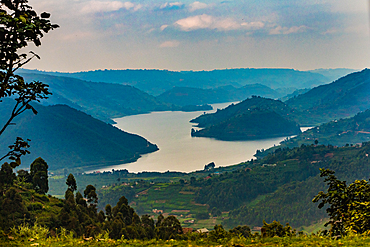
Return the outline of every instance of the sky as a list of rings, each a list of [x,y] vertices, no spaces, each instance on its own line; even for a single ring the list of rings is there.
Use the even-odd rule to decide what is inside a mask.
[[[151,69],[186,70],[208,70],[230,68],[291,68],[301,70],[308,70],[322,68],[343,68],[362,69],[370,66],[369,3],[365,0],[307,0],[303,1],[291,0],[232,0],[220,1],[216,0],[190,1],[134,0],[130,1],[110,0],[29,0],[29,4],[39,13],[45,11],[51,13],[51,21],[61,26],[44,36],[41,47],[28,47],[41,56],[41,60],[33,59],[25,68],[53,71],[71,72],[104,69]]]

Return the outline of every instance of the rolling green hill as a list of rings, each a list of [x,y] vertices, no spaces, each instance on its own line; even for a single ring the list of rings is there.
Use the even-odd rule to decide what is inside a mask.
[[[44,106],[40,105],[34,105],[39,114],[34,115],[30,112],[26,112],[14,120],[16,125],[9,126],[7,130],[1,137],[0,142],[8,145],[1,145],[1,153],[6,153],[7,146],[13,143],[16,137],[19,136],[25,139],[31,139],[30,146],[31,155],[26,155],[22,160],[26,167],[36,158],[41,156],[47,161],[51,170],[62,169],[66,168],[70,169],[82,167],[86,169],[98,165],[107,165],[120,164],[137,160],[140,155],[158,150],[157,146],[150,143],[142,137],[124,132],[115,127],[94,118],[82,112],[65,105]],[[10,111],[9,102],[4,101],[0,110],[0,122],[4,122]]]
[[[205,128],[197,131],[192,131],[192,136],[199,137],[213,137],[217,139],[228,140],[248,140],[269,138],[294,135],[300,133],[299,125],[294,121],[296,117],[296,113],[281,101],[254,96],[237,104],[233,104],[224,109],[219,110],[215,113],[209,114],[204,114],[190,121],[193,123],[198,123],[197,127]]]
[[[192,132],[192,137],[211,137],[222,140],[253,140],[295,135],[301,133],[299,126],[296,123],[285,118],[273,111],[263,110],[252,110],[248,112],[240,115],[237,115],[217,124],[215,124],[200,130]]]
[[[303,112],[307,117],[300,119],[299,123],[302,125],[310,126],[336,119],[352,116],[359,112],[370,108],[370,98],[368,93],[370,90],[370,70],[366,69],[362,71],[353,73],[339,79],[338,80],[326,85],[322,85],[312,89],[306,93],[299,95],[296,97],[292,98],[285,102],[288,105],[292,108]]]
[[[265,156],[269,153],[286,148],[292,148],[301,146],[302,144],[309,145],[313,144],[315,141],[320,144],[336,146],[343,146],[348,145],[359,144],[370,141],[370,110],[366,110],[357,114],[353,117],[344,119],[330,121],[330,122],[311,128],[293,138],[290,138],[282,142],[281,142],[279,146],[272,147],[256,154],[256,157],[260,158]]]

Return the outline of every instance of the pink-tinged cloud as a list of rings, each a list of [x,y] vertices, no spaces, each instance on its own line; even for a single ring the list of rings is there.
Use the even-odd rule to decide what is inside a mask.
[[[180,42],[176,40],[172,40],[170,41],[166,41],[161,44],[160,45],[161,48],[171,48],[178,47],[180,44]]]
[[[302,25],[303,26],[294,26],[289,28],[285,27],[278,26],[273,29],[272,28],[269,32],[269,34],[273,35],[286,34],[298,33],[305,32],[307,29],[307,27]]]
[[[194,2],[189,5],[189,10],[192,12],[200,9],[204,9],[208,7],[210,5],[208,5],[204,3],[202,3],[198,1]]]
[[[238,29],[242,26],[235,21],[229,18],[221,19],[223,18],[218,18],[208,15],[204,14],[202,15],[193,16],[186,18],[182,19],[175,22],[175,26],[179,27],[181,30],[186,31],[190,31],[200,29],[213,29],[226,31],[227,30],[234,30]]]
[[[162,31],[168,27],[168,25],[162,25],[160,28],[161,32]]]

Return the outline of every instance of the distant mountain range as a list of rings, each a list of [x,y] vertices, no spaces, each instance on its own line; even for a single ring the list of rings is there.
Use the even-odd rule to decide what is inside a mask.
[[[39,114],[35,115],[30,111],[25,112],[14,120],[17,125],[11,125],[0,138],[0,142],[4,144],[0,146],[0,153],[4,154],[7,153],[7,146],[12,144],[17,136],[24,138],[31,139],[30,146],[31,154],[27,155],[22,158],[22,163],[25,167],[29,167],[30,163],[37,157],[41,157],[47,161],[50,170],[82,168],[87,169],[95,166],[114,165],[135,161],[143,154],[158,150],[157,146],[150,143],[145,139],[139,136],[122,131],[115,127],[94,118],[82,112],[65,105],[45,106],[34,104]],[[0,122],[4,123],[6,118],[9,114],[13,102],[9,100],[1,103],[0,114]]]
[[[102,83],[86,81],[69,77],[59,76],[54,76],[46,74],[32,73],[20,73],[26,81],[30,81],[37,80],[49,85],[50,90],[53,94],[46,100],[41,102],[46,105],[61,104],[65,104],[82,111],[86,112],[94,117],[107,122],[111,122],[111,118],[122,117],[128,115],[141,114],[156,111],[171,110],[180,109],[169,103],[164,103],[155,98],[155,97],[143,92],[132,86],[108,83]]]
[[[278,92],[266,86],[259,84],[250,84],[240,88],[236,88],[232,86],[228,86],[220,87],[213,89],[206,89],[186,87],[176,87],[156,97],[163,102],[171,103],[175,105],[184,105],[193,104],[191,105],[209,104],[238,101],[240,101],[252,96],[255,95],[272,98],[276,98],[280,96]]]
[[[164,70],[101,70],[71,73],[51,72],[46,72],[34,70],[19,70],[23,73],[38,73],[59,76],[70,77],[88,81],[101,82],[129,85],[133,86],[153,96],[157,96],[175,87],[188,87],[206,89],[214,89],[218,87],[231,86],[238,88],[251,84],[260,84],[271,88],[275,90],[280,89],[289,89],[288,91],[284,90],[286,94],[290,93],[297,89],[306,88],[310,88],[330,82],[353,71],[348,69],[333,70],[301,71],[290,69],[275,69],[263,68],[261,69],[247,68],[242,69],[224,69],[209,71],[180,71],[180,72]]]

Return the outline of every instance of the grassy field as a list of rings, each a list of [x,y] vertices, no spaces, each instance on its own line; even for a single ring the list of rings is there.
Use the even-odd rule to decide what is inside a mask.
[[[146,214],[154,215],[155,217],[162,213],[165,217],[169,215],[175,215],[182,224],[183,227],[200,228],[205,228],[212,229],[215,224],[220,224],[222,220],[221,218],[202,219],[200,220],[197,219],[197,214],[204,213],[208,213],[208,205],[198,204],[194,202],[194,195],[199,188],[192,187],[191,185],[182,185],[178,183],[158,183],[149,188],[138,193],[136,197],[130,205],[141,215]]]
[[[0,246],[93,246],[129,246],[127,247],[136,246],[190,246],[223,246],[256,247],[269,246],[273,247],[290,246],[300,247],[307,246],[320,246],[335,247],[344,246],[353,247],[370,245],[370,236],[355,235],[355,236],[344,237],[343,239],[335,240],[327,237],[311,236],[289,237],[259,238],[261,237],[249,238],[249,239],[233,237],[233,238],[212,240],[208,238],[200,238],[193,240],[169,240],[165,241],[161,240],[151,240],[147,241],[133,240],[113,240],[105,238],[99,238],[88,240],[67,237],[47,238],[41,238],[37,239],[33,238],[17,237],[11,240],[4,237],[0,241]]]

